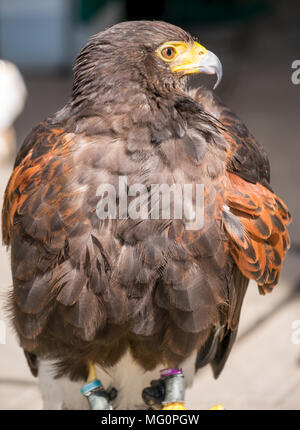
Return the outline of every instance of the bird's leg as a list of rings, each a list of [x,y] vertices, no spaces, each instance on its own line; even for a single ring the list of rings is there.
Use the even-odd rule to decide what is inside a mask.
[[[184,410],[184,388],[183,373],[181,369],[170,368],[160,371],[160,379],[155,381],[151,381],[151,386],[144,389],[142,395],[145,402],[148,406],[154,407],[160,405],[161,409],[166,410]]]
[[[80,391],[88,399],[89,405],[92,410],[111,410],[113,409],[110,403],[110,401],[116,397],[117,393],[116,389],[111,389],[109,392],[105,390],[99,379],[97,377],[94,364],[89,364],[89,373],[87,381],[87,384],[82,387]]]
[[[165,384],[165,397],[162,403],[163,407],[161,408],[164,410],[185,410],[184,403],[184,378],[183,374],[182,369],[169,368],[161,371],[160,375]]]
[[[96,373],[95,366],[92,364],[90,364],[89,367],[89,372],[87,380],[88,384],[89,383],[93,381],[98,379]]]

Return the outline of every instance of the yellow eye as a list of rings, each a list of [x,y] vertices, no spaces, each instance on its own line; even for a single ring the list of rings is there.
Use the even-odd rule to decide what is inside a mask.
[[[169,46],[162,49],[161,54],[162,57],[167,60],[171,61],[175,57],[176,53],[175,47]]]

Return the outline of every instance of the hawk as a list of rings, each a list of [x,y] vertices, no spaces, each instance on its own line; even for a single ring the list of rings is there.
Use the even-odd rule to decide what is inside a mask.
[[[242,303],[250,279],[255,281],[261,294],[270,293],[278,282],[284,256],[289,246],[287,226],[291,218],[287,207],[271,188],[269,161],[263,148],[252,136],[241,120],[208,89],[188,90],[187,79],[193,73],[216,73],[219,81],[223,70],[219,59],[179,27],[163,22],[133,21],[118,24],[92,37],[75,61],[71,98],[64,107],[32,130],[19,151],[5,194],[2,216],[3,242],[10,247],[13,285],[9,300],[12,322],[33,374],[39,376],[46,408],[85,408],[88,404],[78,390],[86,380],[92,362],[105,389],[116,387],[113,407],[124,409],[143,408],[142,391],[153,380],[158,379],[160,368],[182,369],[186,388],[191,384],[197,369],[210,363],[215,377],[220,374],[236,338]],[[153,184],[170,186],[202,185],[203,222],[196,226],[188,222],[196,199],[194,191],[184,203],[187,210],[181,218],[174,215],[176,207],[175,193],[170,193],[170,217],[150,216],[150,191]],[[100,203],[105,199],[108,207],[112,196],[99,195],[99,186],[107,184],[118,192],[120,178],[126,178],[128,205],[126,212],[116,191],[114,212],[101,217]],[[135,202],[133,188],[138,183],[142,190],[135,217],[129,216],[129,206]]]

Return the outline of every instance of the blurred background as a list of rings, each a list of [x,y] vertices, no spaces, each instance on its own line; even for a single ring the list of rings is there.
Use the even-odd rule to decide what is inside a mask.
[[[290,208],[294,219],[290,227],[292,247],[286,259],[280,283],[273,293],[264,297],[259,296],[255,284],[251,283],[244,304],[239,335],[225,369],[217,381],[213,380],[210,368],[205,368],[199,374],[193,388],[188,393],[188,407],[194,409],[207,409],[217,403],[223,403],[227,409],[300,409],[300,331],[300,274],[300,221],[298,215],[300,208],[299,190],[300,184],[300,84],[292,80],[292,63],[300,59],[300,1],[260,0],[186,0],[139,2],[111,0],[0,0],[0,61],[0,88],[0,192],[2,196],[13,165],[15,152],[33,126],[63,106],[69,97],[72,77],[72,64],[76,55],[90,36],[122,20],[145,19],[162,19],[178,25],[189,31],[206,47],[217,54],[223,64],[224,74],[217,93],[245,122],[256,138],[263,144],[270,158],[273,188]],[[0,409],[41,409],[41,400],[36,381],[31,375],[13,333],[9,329],[3,306],[0,310]],[[4,303],[11,281],[8,253],[0,246],[0,303]],[[190,81],[192,86],[203,84],[213,87],[213,77],[199,76]]]

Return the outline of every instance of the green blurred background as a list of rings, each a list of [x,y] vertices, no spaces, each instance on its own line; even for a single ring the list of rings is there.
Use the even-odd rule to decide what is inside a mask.
[[[172,0],[139,2],[116,0],[0,0],[0,56],[13,62],[26,71],[48,70],[52,71],[66,69],[71,65],[74,55],[84,44],[90,35],[122,20],[145,19],[162,19],[185,27],[202,26],[234,26],[243,24],[267,14],[272,13],[272,1],[268,0]]]

